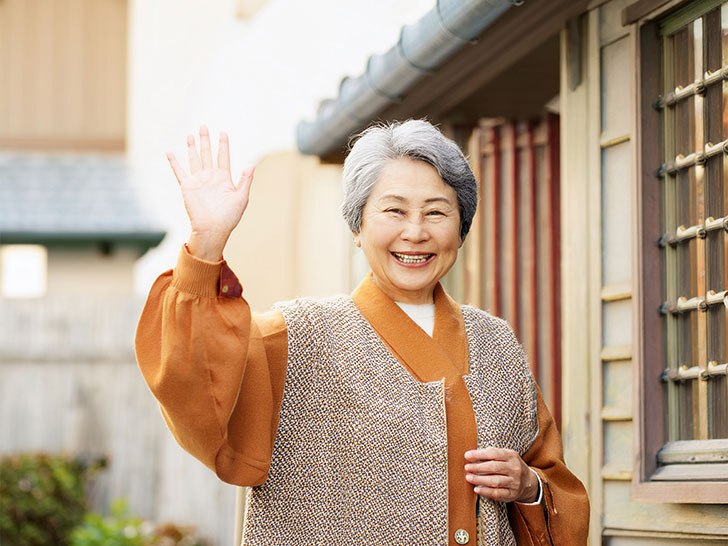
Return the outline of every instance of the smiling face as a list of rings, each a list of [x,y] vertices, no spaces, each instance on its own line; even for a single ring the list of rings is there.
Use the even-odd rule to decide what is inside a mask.
[[[374,275],[374,282],[394,301],[413,304],[432,303],[434,289],[438,281],[447,273],[454,263],[460,246],[460,215],[455,190],[444,182],[435,168],[426,162],[404,158],[397,158],[388,162],[383,169],[363,209],[361,231],[357,234],[358,244],[362,249]]]

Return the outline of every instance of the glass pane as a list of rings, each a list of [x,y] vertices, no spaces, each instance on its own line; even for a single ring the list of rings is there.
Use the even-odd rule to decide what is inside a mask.
[[[680,297],[690,298],[697,295],[696,256],[697,245],[695,237],[685,242],[679,243],[677,249],[677,295]]]
[[[676,104],[675,111],[675,155],[681,154],[686,156],[695,151],[696,147],[694,137],[695,129],[694,125],[695,121],[695,101],[693,96]],[[669,160],[675,158],[666,158]]]
[[[705,203],[706,208],[705,213],[705,217],[721,218],[726,212],[724,204],[723,169],[724,168],[722,155],[711,157],[707,162],[705,168],[705,192],[706,196]]]
[[[705,68],[712,72],[721,68],[722,64],[722,54],[721,41],[722,37],[721,26],[721,8],[719,7],[710,12],[705,16],[703,25],[704,31],[705,59]]]
[[[679,440],[690,440],[696,438],[698,427],[697,421],[698,415],[698,408],[697,404],[698,400],[697,382],[689,380],[678,385],[678,394],[679,406],[678,410],[679,428]]]
[[[712,361],[718,364],[726,363],[726,342],[725,338],[726,318],[727,309],[722,305],[717,305],[711,307],[708,311],[708,352],[708,362]]]
[[[674,74],[676,87],[683,87],[690,84],[694,81],[694,71],[693,64],[694,54],[692,34],[692,25],[689,26],[675,33],[673,41]]]
[[[706,242],[706,250],[707,254],[706,259],[706,283],[707,289],[715,291],[716,293],[726,289],[725,266],[725,253],[724,234],[721,229],[707,233]]]
[[[697,340],[697,321],[695,312],[686,312],[679,315],[677,319],[678,349],[678,365],[690,367],[696,363],[696,353],[695,346],[693,342]]]
[[[709,431],[710,439],[728,438],[728,382],[726,376],[718,376],[710,379],[708,384],[709,402]]]
[[[704,104],[705,106],[704,117],[706,124],[705,138],[708,142],[717,143],[723,141],[723,131],[722,127],[723,123],[722,109],[723,95],[723,85],[718,83],[707,87]]]

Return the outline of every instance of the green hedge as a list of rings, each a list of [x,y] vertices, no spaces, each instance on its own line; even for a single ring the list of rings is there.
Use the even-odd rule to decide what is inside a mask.
[[[72,529],[82,522],[86,509],[85,485],[86,479],[91,473],[105,464],[104,460],[96,460],[90,465],[77,459],[60,455],[51,455],[39,453],[0,457],[0,542],[5,546],[44,546],[48,545],[69,546],[68,537]]]
[[[0,546],[210,546],[209,542],[197,535],[193,527],[183,527],[170,523],[158,526],[130,515],[124,500],[118,500],[112,503],[109,516],[87,511],[85,486],[88,479],[99,469],[108,465],[105,458],[83,460],[66,456],[37,453],[0,457]]]

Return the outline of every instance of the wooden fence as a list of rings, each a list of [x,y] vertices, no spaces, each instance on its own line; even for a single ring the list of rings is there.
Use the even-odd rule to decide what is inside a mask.
[[[142,303],[138,301],[18,300],[0,299],[0,454],[35,451],[109,456],[110,466],[98,476],[91,489],[92,505],[103,512],[111,499],[126,497],[134,514],[159,522],[172,521],[179,524],[192,525],[220,546],[233,543],[235,488],[219,481],[214,474],[180,448],[166,428],[156,402],[145,384],[134,359],[133,336]]]

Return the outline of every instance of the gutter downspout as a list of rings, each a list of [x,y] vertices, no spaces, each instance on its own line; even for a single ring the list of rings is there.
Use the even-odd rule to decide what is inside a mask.
[[[365,126],[389,105],[401,101],[407,91],[424,76],[432,72],[465,44],[473,42],[487,27],[510,7],[523,4],[524,0],[437,0],[436,6],[416,22],[402,28],[399,41],[384,54],[369,57],[365,73],[355,78],[346,77],[341,81],[338,98],[321,101],[315,121],[300,121],[296,129],[297,145],[302,154],[324,156],[345,145],[349,136]]]

